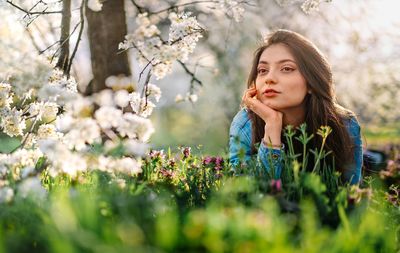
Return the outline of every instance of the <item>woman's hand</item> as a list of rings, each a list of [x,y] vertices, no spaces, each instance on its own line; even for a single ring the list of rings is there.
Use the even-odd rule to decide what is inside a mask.
[[[264,141],[267,143],[271,143],[274,147],[275,145],[280,146],[281,142],[282,121],[283,115],[282,113],[264,104],[257,99],[257,89],[253,86],[246,90],[244,95],[242,99],[242,103],[249,109],[258,115],[262,119],[264,120],[265,124],[265,130]]]

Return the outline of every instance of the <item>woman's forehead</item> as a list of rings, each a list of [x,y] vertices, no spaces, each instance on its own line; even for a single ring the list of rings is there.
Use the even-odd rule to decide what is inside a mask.
[[[296,62],[293,56],[288,47],[282,44],[274,44],[265,49],[262,53],[259,60],[259,64],[272,64],[281,63],[287,61],[291,61],[295,63]]]

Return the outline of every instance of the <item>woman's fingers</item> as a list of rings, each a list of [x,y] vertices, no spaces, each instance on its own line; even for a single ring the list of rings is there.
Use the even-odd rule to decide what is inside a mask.
[[[243,99],[251,98],[255,96],[256,96],[257,92],[258,91],[254,88],[249,88],[245,93]]]
[[[256,89],[254,88],[251,88],[247,89],[244,93],[244,94],[242,98],[242,105],[248,107],[249,107],[248,101],[246,100],[251,99],[253,98],[251,97],[254,97],[257,93]]]
[[[242,103],[249,109],[251,110],[259,116],[265,121],[269,121],[267,120],[270,119],[275,118],[277,113],[279,113],[279,112],[275,110],[264,104],[256,98],[257,92],[256,88],[252,87],[254,88],[249,88],[245,93],[243,97]]]

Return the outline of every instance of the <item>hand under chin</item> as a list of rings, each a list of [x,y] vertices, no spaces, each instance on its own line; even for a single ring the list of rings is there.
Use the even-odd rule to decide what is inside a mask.
[[[277,108],[275,104],[270,101],[264,101],[266,100],[260,102],[262,102],[262,103],[270,108],[275,110],[279,110],[279,108]]]

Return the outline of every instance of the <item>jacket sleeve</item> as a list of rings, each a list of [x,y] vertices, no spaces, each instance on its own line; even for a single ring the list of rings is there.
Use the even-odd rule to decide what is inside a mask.
[[[352,117],[347,123],[347,128],[353,144],[354,152],[354,158],[353,162],[348,165],[344,173],[344,177],[346,181],[350,183],[352,185],[360,183],[361,177],[361,171],[363,160],[362,139],[361,141],[360,127],[356,119],[357,118]]]
[[[230,128],[229,139],[229,160],[231,165],[235,168],[243,163],[244,164],[248,163],[251,159],[256,157],[256,162],[257,166],[263,169],[268,173],[274,178],[279,178],[280,176],[282,164],[281,150],[269,148],[262,143],[261,143],[257,152],[258,153],[253,156],[251,152],[251,125],[249,120],[244,124],[238,124],[237,120],[234,119],[232,123]]]
[[[229,158],[230,164],[236,167],[242,162],[247,163],[251,158],[251,140],[250,133],[246,132],[245,128],[232,122],[230,129],[229,138]]]

